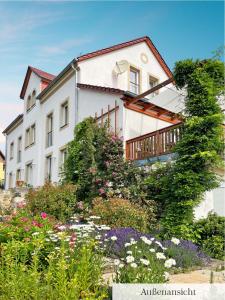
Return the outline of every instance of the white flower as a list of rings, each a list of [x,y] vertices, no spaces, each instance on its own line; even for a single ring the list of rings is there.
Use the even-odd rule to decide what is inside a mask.
[[[89,219],[100,219],[102,217],[98,216],[89,216]]]
[[[147,238],[148,237],[143,236],[139,238],[145,243],[149,245],[153,244],[152,243],[152,241]]]
[[[111,239],[112,241],[116,241],[117,239],[117,237],[116,236],[112,236]]]
[[[154,242],[162,248],[163,247],[161,243],[157,241]]]
[[[154,241],[155,238],[152,238],[149,240]]]
[[[133,240],[129,243],[132,245],[138,244],[137,243],[137,241]]]
[[[134,257],[130,255],[126,257],[127,264],[128,263],[132,263],[134,261]]]
[[[146,259],[140,259],[140,260],[144,265],[148,266],[149,265],[149,261]]]
[[[98,235],[94,238],[100,240],[101,239],[101,235]]]
[[[45,241],[50,242],[50,239],[46,238],[45,237]]]
[[[33,236],[39,235],[39,232],[36,232],[32,233],[32,237]]]
[[[154,248],[150,248],[150,252],[153,252],[151,253],[155,252],[155,249]]]
[[[63,225],[62,225],[57,228],[60,230],[66,230],[67,227]]]
[[[128,243],[124,243],[126,244],[123,246],[128,247],[132,244]]]
[[[160,259],[166,259],[166,258],[164,254],[165,253],[159,252],[157,252],[156,255],[157,258]]]
[[[176,245],[178,245],[180,242],[180,240],[174,237],[172,237],[171,242],[172,242]]]
[[[117,267],[122,268],[124,267],[124,264],[118,264],[120,265]]]
[[[169,278],[169,273],[168,272],[164,272],[164,276],[165,280],[168,280]]]
[[[132,253],[132,251],[127,251],[127,254],[131,255]]]
[[[120,260],[119,259],[115,259],[114,261],[114,265],[118,266],[120,264]]]
[[[129,265],[133,268],[137,268],[137,264],[136,263],[132,263]]]
[[[167,268],[171,268],[171,267],[176,265],[176,261],[174,259],[170,258],[171,259],[166,260],[164,264],[165,267]]]

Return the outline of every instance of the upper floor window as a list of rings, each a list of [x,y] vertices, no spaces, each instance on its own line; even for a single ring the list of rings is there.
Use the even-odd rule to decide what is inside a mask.
[[[150,76],[149,79],[149,87],[150,89],[158,85],[159,83],[159,79],[153,76]],[[159,92],[159,90],[156,91],[150,94],[150,96],[154,96],[158,94]]]
[[[69,121],[69,108],[68,101],[64,102],[61,106],[60,113],[60,120],[61,118],[60,122],[61,126],[60,126],[61,128],[67,125],[68,125]]]
[[[11,142],[10,147],[10,159],[13,159],[14,155],[14,142]]]
[[[35,105],[36,101],[36,90],[33,90],[32,94],[28,96],[27,101],[27,111],[28,111]]]
[[[34,123],[32,126],[26,129],[25,138],[25,148],[26,148],[34,144],[35,143],[36,135],[35,131],[36,127]]]
[[[47,117],[47,121],[46,128],[47,126],[46,139],[46,146],[49,147],[53,145],[53,113],[52,113],[48,115]]]
[[[132,93],[139,94],[140,92],[140,72],[139,70],[132,67],[130,67],[130,75],[129,80],[130,90]]]
[[[22,139],[21,135],[18,139],[17,152],[17,161],[18,163],[21,162],[22,152]]]

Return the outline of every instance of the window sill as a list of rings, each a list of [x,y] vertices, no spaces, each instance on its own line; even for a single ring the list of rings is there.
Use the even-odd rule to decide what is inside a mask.
[[[69,123],[65,124],[60,127],[60,130],[64,130],[63,129],[68,127],[69,125]]]
[[[26,150],[29,148],[30,148],[35,145],[35,142],[34,142],[29,145],[25,147],[25,151]]]

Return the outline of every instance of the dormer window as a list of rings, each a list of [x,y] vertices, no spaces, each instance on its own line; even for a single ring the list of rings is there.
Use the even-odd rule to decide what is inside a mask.
[[[32,94],[28,96],[27,101],[27,111],[29,111],[34,105],[35,107],[36,101],[36,90],[33,90]]]

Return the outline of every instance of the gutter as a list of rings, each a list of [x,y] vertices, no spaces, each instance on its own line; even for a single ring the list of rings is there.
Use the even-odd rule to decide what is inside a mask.
[[[81,69],[77,66],[77,62],[76,60],[76,65],[74,65],[73,61],[71,64],[71,68],[74,70],[75,74],[75,97],[74,101],[75,99],[74,105],[75,103],[75,127],[78,123],[78,106],[79,108],[78,103],[78,89],[77,85],[78,81],[78,71]]]

